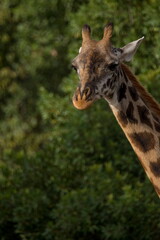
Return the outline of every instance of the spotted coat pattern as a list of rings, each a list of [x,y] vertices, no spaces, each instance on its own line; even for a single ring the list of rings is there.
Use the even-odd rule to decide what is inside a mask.
[[[120,87],[117,91],[117,101],[115,105],[111,105],[112,110],[115,115],[125,134],[130,142],[140,161],[147,175],[154,186],[155,189],[160,197],[160,135],[160,117],[154,110],[149,108],[151,107],[147,103],[147,99],[143,98],[140,91],[134,85],[126,74],[121,77],[121,81]]]

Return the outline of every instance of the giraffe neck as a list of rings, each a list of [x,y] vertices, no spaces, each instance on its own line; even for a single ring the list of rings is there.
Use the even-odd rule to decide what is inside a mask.
[[[120,85],[118,88],[118,90],[114,96],[113,100],[109,102],[111,108],[118,122],[123,130],[133,149],[137,155],[148,177],[154,186],[154,187],[160,198],[160,110],[159,106],[153,98],[149,94],[140,84],[126,66],[122,65],[120,69],[118,74]]]

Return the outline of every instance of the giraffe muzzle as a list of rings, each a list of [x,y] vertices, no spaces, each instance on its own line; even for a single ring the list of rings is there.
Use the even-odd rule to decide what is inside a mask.
[[[78,87],[72,99],[73,103],[73,104],[77,109],[82,110],[88,108],[94,101],[95,100],[94,96],[94,92],[95,92],[93,87],[89,86],[85,87],[87,88],[81,89],[82,88]]]

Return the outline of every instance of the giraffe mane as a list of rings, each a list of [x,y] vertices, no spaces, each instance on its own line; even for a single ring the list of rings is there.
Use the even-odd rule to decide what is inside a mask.
[[[132,83],[135,88],[136,88],[140,95],[142,99],[145,103],[151,110],[153,114],[154,114],[154,113],[160,117],[160,105],[158,103],[147,91],[140,83],[136,78],[134,75],[126,65],[122,63],[121,65],[123,70],[126,74],[129,79]]]

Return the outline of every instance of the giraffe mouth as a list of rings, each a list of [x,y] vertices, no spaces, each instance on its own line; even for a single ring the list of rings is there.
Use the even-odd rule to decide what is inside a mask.
[[[87,108],[92,105],[92,104],[95,100],[95,93],[94,88],[90,87],[87,87],[83,90],[80,89],[80,87],[78,87],[72,99],[72,100],[74,107],[80,110],[86,109]]]

